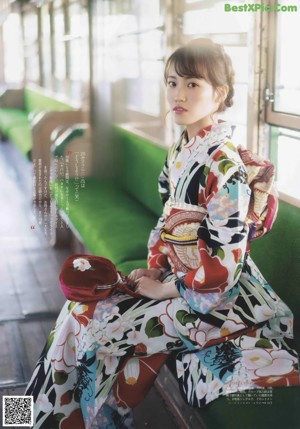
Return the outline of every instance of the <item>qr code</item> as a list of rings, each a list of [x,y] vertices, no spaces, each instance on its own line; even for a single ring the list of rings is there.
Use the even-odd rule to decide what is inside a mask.
[[[33,396],[3,396],[3,401],[2,405],[3,411],[3,427],[29,427],[33,426]]]

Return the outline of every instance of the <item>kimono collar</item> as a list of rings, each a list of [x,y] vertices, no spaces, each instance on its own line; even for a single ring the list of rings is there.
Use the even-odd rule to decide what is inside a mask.
[[[217,143],[224,140],[231,139],[235,127],[230,124],[230,123],[220,120],[218,122],[210,125],[200,130],[197,135],[188,140],[187,130],[185,129],[182,134],[181,139],[182,143],[185,147],[190,141],[191,143],[197,140],[201,140],[204,144],[204,142],[210,145]]]

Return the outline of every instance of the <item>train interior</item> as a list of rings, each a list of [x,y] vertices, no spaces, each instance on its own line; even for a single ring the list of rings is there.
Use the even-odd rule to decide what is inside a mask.
[[[0,5],[0,232],[0,395],[22,395],[46,340],[65,300],[57,281],[62,262],[73,253],[90,253],[112,258],[120,270],[128,274],[132,268],[145,267],[147,236],[161,210],[156,181],[168,149],[183,130],[173,123],[167,107],[163,74],[165,60],[175,48],[195,38],[205,37],[223,45],[232,59],[235,72],[234,106],[220,117],[235,124],[234,141],[270,160],[275,165],[279,202],[279,214],[273,233],[253,244],[253,254],[266,277],[294,312],[296,337],[300,335],[299,305],[300,257],[300,62],[298,58],[300,34],[300,1],[268,2],[269,11],[264,3],[216,0],[1,0]],[[165,367],[146,399],[135,411],[136,428],[236,429],[240,427],[264,429],[281,427],[296,429],[296,403],[299,399],[299,388],[285,396],[286,414],[276,414],[277,398],[273,397],[273,405],[243,404],[243,416],[247,416],[245,423],[228,426],[238,406],[227,400],[219,407],[201,413],[185,405],[172,379],[172,365]]]

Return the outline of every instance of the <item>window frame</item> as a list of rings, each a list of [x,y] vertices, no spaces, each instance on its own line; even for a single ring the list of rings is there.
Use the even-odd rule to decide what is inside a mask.
[[[265,116],[265,122],[271,125],[300,131],[300,115],[285,112],[281,112],[274,110],[274,101],[276,73],[275,66],[276,68],[276,48],[277,26],[278,26],[277,19],[280,16],[279,13],[269,13],[268,32],[268,51],[267,62],[268,66],[267,75],[267,85],[265,91],[265,101],[266,105]],[[270,5],[274,6],[275,2],[274,0],[270,0]]]
[[[277,18],[279,15],[275,13],[268,14],[267,31],[267,53],[266,57],[267,67],[267,79],[264,94],[264,99],[263,101],[265,105],[264,117],[264,121],[267,127],[269,127],[269,153],[271,161],[278,167],[278,160],[277,147],[279,134],[278,133],[279,128],[289,129],[291,130],[300,131],[300,115],[276,111],[274,109],[274,102],[276,71],[276,42],[278,25],[277,24]],[[281,200],[300,208],[300,199],[281,191],[277,191]],[[270,5],[274,6],[276,0],[270,0]]]

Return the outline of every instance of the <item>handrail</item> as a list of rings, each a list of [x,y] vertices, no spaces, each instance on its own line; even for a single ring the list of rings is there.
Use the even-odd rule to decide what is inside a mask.
[[[82,124],[77,124],[70,126],[62,133],[56,138],[54,138],[54,144],[52,147],[52,152],[53,156],[63,156],[66,147],[74,138],[83,137],[85,133],[88,129],[89,128],[89,124],[85,123],[80,123]]]

